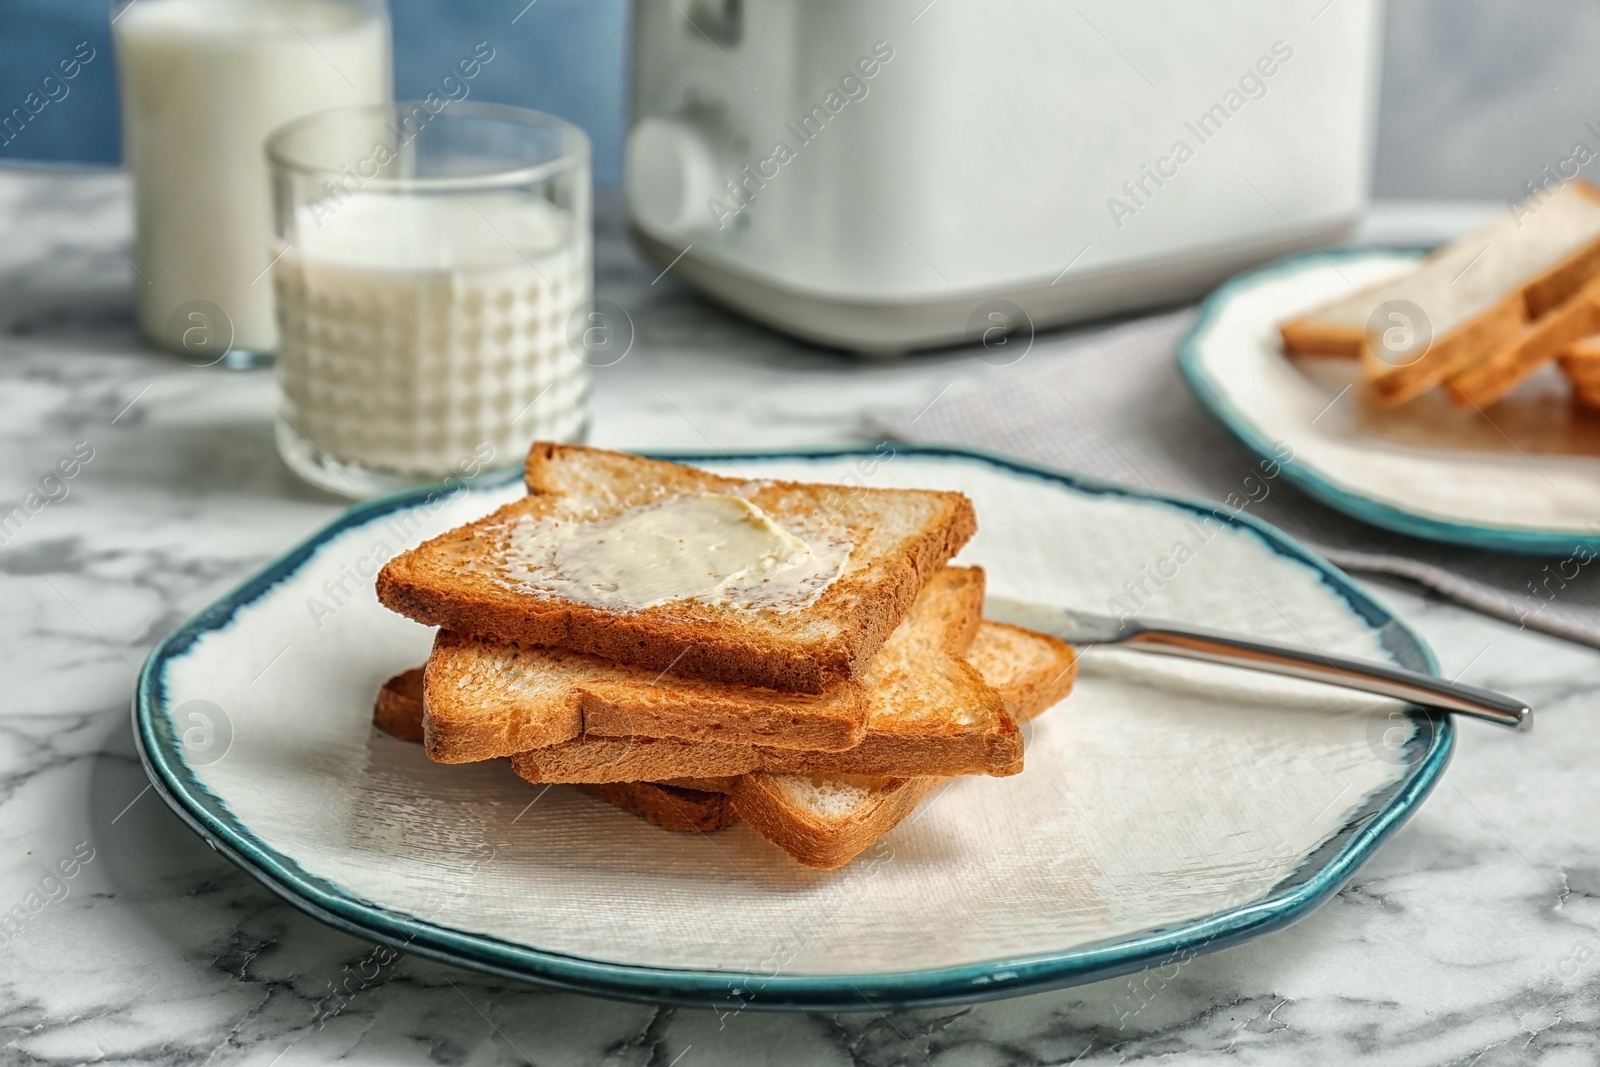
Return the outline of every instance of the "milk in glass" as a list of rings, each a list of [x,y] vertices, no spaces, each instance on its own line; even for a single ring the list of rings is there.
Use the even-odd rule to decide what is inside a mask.
[[[534,437],[573,441],[585,433],[587,369],[568,341],[569,322],[591,294],[589,227],[549,201],[514,190],[420,196],[372,192],[299,206],[295,241],[272,268],[281,332],[278,361],[287,425],[280,425],[280,446],[290,458],[310,447],[322,461],[427,478],[481,466],[516,463]],[[329,488],[346,492],[335,477]]]

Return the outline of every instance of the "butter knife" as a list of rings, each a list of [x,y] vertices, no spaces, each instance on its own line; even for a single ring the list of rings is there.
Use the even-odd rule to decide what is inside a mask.
[[[1117,645],[1144,652],[1179,657],[1303,679],[1399,699],[1428,708],[1459,713],[1520,731],[1531,729],[1532,711],[1525,702],[1502,694],[1381,663],[1338,656],[1169,621],[1119,617],[1059,608],[990,594],[985,600],[985,617],[1052,635],[1074,646]]]

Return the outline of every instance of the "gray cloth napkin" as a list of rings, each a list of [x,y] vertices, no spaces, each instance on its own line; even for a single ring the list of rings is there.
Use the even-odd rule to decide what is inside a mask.
[[[1174,354],[1177,342],[1194,318],[1191,310],[1144,319],[1079,342],[1060,354],[1032,355],[998,383],[940,397],[923,411],[886,414],[869,419],[874,431],[908,442],[955,444],[1006,453],[1047,466],[1123,484],[1218,502],[1273,524],[1347,570],[1397,575],[1418,582],[1464,605],[1523,626],[1600,648],[1600,587],[1590,580],[1584,555],[1536,558],[1451,546],[1385,531],[1348,517],[1313,500],[1244,449],[1200,407],[1181,376]]]

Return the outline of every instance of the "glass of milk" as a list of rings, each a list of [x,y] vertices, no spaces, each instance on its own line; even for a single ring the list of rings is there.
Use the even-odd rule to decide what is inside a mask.
[[[144,338],[197,364],[253,365],[276,349],[276,331],[269,278],[271,222],[264,140],[273,129],[297,117],[336,106],[385,103],[391,99],[390,34],[384,0],[119,0],[113,6],[113,32],[120,87],[126,162],[133,178],[136,221],[135,288],[138,325]]]
[[[333,109],[289,123],[269,138],[276,241],[272,274],[279,330],[277,369],[282,395],[277,444],[286,463],[306,480],[328,491],[357,497],[518,462],[533,439],[580,440],[587,432],[588,368],[583,347],[568,340],[592,294],[590,145],[582,130],[555,118],[520,108],[434,99],[430,102]]]

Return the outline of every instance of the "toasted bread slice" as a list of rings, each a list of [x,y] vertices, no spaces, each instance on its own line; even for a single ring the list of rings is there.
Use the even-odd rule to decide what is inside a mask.
[[[1559,354],[1562,361],[1572,360],[1583,369],[1600,372],[1600,331],[1572,342]]]
[[[388,679],[380,689],[375,702],[373,723],[376,728],[401,740],[419,742],[424,741],[423,667],[405,671]]]
[[[644,782],[581,784],[576,787],[639,816],[662,828],[677,831],[704,831],[720,829],[738,820],[728,796],[736,783],[736,778],[684,779],[661,783]],[[423,668],[414,668],[388,679],[380,689],[374,708],[374,727],[403,741],[422,742],[424,730]]]
[[[1522,328],[1560,306],[1600,272],[1600,191],[1586,182],[1575,181],[1514,208],[1509,214],[1435,251],[1415,269],[1322,306],[1283,325],[1280,331],[1286,351],[1299,355],[1360,355],[1369,396],[1383,406],[1402,403],[1508,344]],[[1373,350],[1368,333],[1373,314],[1392,301],[1403,301],[1421,310],[1429,333],[1432,343],[1392,365]]]
[[[939,779],[924,777],[877,779],[845,776],[749,774],[739,779],[732,796],[733,808],[753,829],[808,866],[831,870],[848,862],[905,818],[938,785]],[[1069,691],[1076,676],[1076,659],[1071,649],[1055,638],[1007,625],[984,622],[968,654],[969,661],[981,668],[986,683],[1006,696],[1008,707],[1022,718],[1031,718],[1057,703]]]
[[[1586,364],[1592,361],[1600,361],[1600,332],[1598,332],[1570,343],[1561,354],[1562,359],[1575,359]],[[1596,364],[1595,369],[1600,370],[1600,364]]]
[[[736,777],[764,769],[766,750],[753,746],[638,738],[632,739],[586,738],[518,753],[510,757],[516,774],[534,783],[592,783],[620,781]]]
[[[929,582],[904,623],[887,642],[861,679],[869,695],[865,737],[854,748],[832,752],[780,749],[767,746],[689,742],[665,739],[584,737],[566,743],[523,752],[512,757],[515,771],[531,781],[624,781],[735,775],[761,770],[778,773],[882,775],[1013,774],[1021,770],[1022,739],[1003,699],[962,656],[980,631],[984,575],[979,568],[950,567]]]
[[[758,833],[806,866],[829,871],[844,865],[905,819],[942,779],[930,777],[884,779],[854,776],[753,774],[742,777],[731,798],[733,811]]]
[[[1078,669],[1077,657],[1070,646],[1054,637],[1009,624],[984,620],[965,658],[1002,698],[1008,711],[1019,724],[1028,722],[1066,697],[1075,683]]]
[[[1600,410],[1600,332],[1569,344],[1558,357],[1558,365],[1571,384],[1574,402],[1581,408],[1588,410]]]
[[[940,780],[930,777],[877,779],[847,776],[807,776],[755,774],[734,778],[675,779],[664,783],[628,782],[579,784],[580,788],[668,829],[706,831],[728,825],[743,811],[757,831],[807,865],[827,870],[843,865],[904,819]],[[1077,673],[1073,650],[1054,638],[1009,625],[984,622],[968,650],[969,660],[981,668],[985,681],[1003,697],[1011,714],[1029,720],[1066,696]],[[398,736],[418,740],[422,729],[421,668],[392,677],[378,697],[374,722]]]
[[[1600,279],[1590,283],[1558,308],[1524,326],[1494,353],[1453,376],[1444,384],[1452,399],[1460,407],[1485,408],[1508,394],[1543,365],[1556,357],[1569,345],[1600,330]]]
[[[554,745],[582,736],[719,741],[826,750],[850,749],[864,737],[868,712],[867,689],[858,681],[844,681],[822,695],[789,693],[679,677],[675,673],[620,664],[594,656],[562,650],[526,648],[515,643],[440,630],[426,668],[426,743],[430,758],[447,763],[472,762]]]
[[[525,473],[530,496],[398,556],[383,568],[376,583],[379,599],[388,607],[426,624],[532,645],[564,648],[684,677],[813,694],[823,693],[860,672],[906,614],[924,584],[976,531],[972,503],[960,493],[751,481],[721,477],[689,467],[596,449],[537,442],[529,452]],[[618,523],[648,519],[647,508],[676,515],[679,509],[732,498],[744,502],[810,547],[794,558],[812,561],[795,573],[810,575],[796,587],[781,583],[768,587],[752,563],[737,594],[638,603],[626,583],[580,582],[559,563],[565,547],[596,544]],[[691,522],[678,542],[709,535]],[[669,526],[656,543],[669,545],[678,526]]]
[[[723,792],[704,791],[660,783],[635,782],[631,783],[597,783],[577,784],[576,788],[634,814],[663,829],[684,832],[706,832],[721,829],[739,820],[730,797]]]
[[[387,680],[380,689],[375,702],[373,723],[376,728],[401,740],[420,743],[424,741],[425,712],[423,682],[424,668],[418,667],[400,673]],[[674,778],[659,784],[690,790],[725,794],[731,792],[737,778],[732,776],[716,777],[692,777]]]

